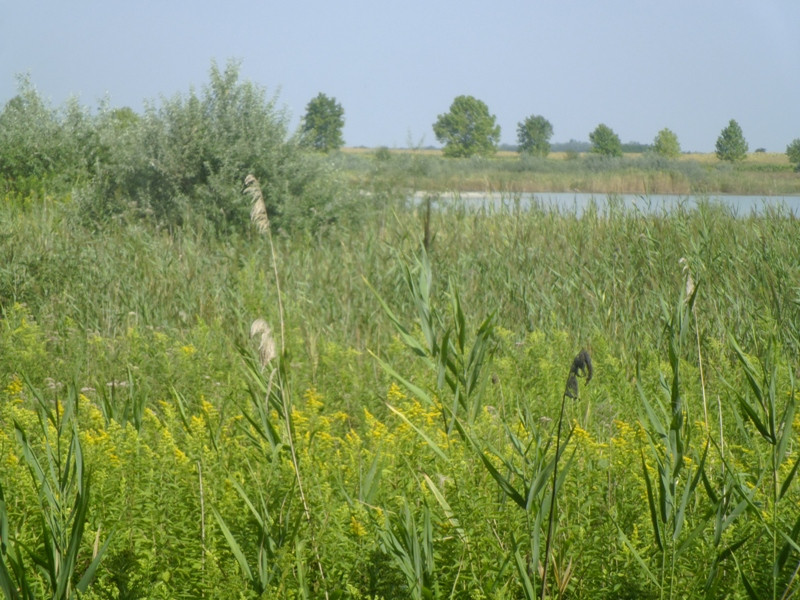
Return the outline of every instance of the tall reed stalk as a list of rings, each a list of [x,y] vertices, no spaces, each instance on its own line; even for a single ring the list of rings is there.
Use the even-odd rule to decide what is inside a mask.
[[[555,511],[557,496],[558,468],[561,444],[561,436],[566,398],[577,399],[579,391],[578,384],[578,377],[585,377],[587,384],[591,379],[594,373],[590,355],[587,350],[583,349],[576,356],[570,368],[561,402],[560,412],[557,427],[556,447],[552,481],[545,550],[545,557],[542,572],[541,600],[545,599],[547,592],[547,576],[551,550],[551,546],[554,529]]]
[[[791,386],[787,399],[782,407],[778,395],[778,371],[776,358],[775,340],[771,342],[759,371],[732,336],[731,343],[747,379],[749,391],[738,395],[739,407],[758,432],[762,440],[766,442],[769,455],[766,469],[769,480],[768,503],[768,519],[764,517],[765,511],[754,503],[746,492],[742,491],[742,499],[746,500],[751,511],[762,521],[764,530],[770,540],[772,561],[769,580],[770,584],[769,595],[773,600],[786,596],[796,575],[792,575],[784,592],[779,597],[779,585],[787,565],[788,558],[793,553],[800,553],[800,514],[791,525],[782,522],[779,512],[779,506],[789,491],[800,467],[800,456],[795,462],[781,482],[783,465],[795,437],[793,430],[793,424],[796,406],[794,377],[789,370]],[[749,597],[753,600],[764,597],[763,592],[759,593],[745,575],[744,570],[739,570]]]
[[[277,297],[280,326],[280,349],[279,354],[280,368],[274,369],[273,374],[277,375],[277,390],[280,395],[282,410],[293,467],[304,512],[311,536],[313,549],[325,598],[329,598],[325,573],[316,542],[315,525],[304,488],[300,470],[295,441],[296,435],[293,424],[292,409],[292,398],[289,392],[283,366],[286,355],[285,330],[285,323],[277,256],[275,250],[269,219],[259,181],[250,173],[245,179],[245,193],[249,195],[253,203],[251,211],[251,220],[262,234],[266,235],[269,244]]]
[[[270,407],[277,410],[285,426],[285,442],[288,447],[294,476],[311,538],[312,547],[324,597],[329,597],[325,572],[316,540],[316,526],[305,489],[296,447],[296,433],[293,421],[293,403],[286,368],[285,322],[277,255],[272,237],[270,223],[260,184],[252,174],[246,176],[244,193],[249,195],[252,201],[251,220],[261,234],[266,235],[269,246],[277,298],[280,327],[280,347],[276,350],[270,327],[262,317],[253,321],[250,328],[250,336],[258,339],[260,369],[248,364],[248,370],[261,389],[262,397],[251,393],[256,416],[244,415],[248,421],[271,446],[274,453],[280,449],[281,437],[271,422]],[[240,546],[220,514],[214,509],[215,516],[237,560],[248,578],[259,593],[265,592],[272,577],[272,566],[267,564],[273,558],[273,542],[272,523],[267,499],[262,495],[254,503],[242,486],[237,485],[237,490],[245,501],[261,529],[259,558],[256,574],[250,566]],[[293,528],[285,539],[294,538],[298,565],[302,565],[303,544],[296,536],[297,530]],[[297,570],[301,590],[305,597],[309,597],[304,567]],[[268,376],[264,376],[264,369],[268,369]]]
[[[111,539],[109,535],[103,545],[99,546],[99,529],[91,560],[79,559],[90,502],[90,473],[85,464],[76,421],[78,406],[78,394],[74,385],[70,385],[64,404],[57,400],[53,405],[42,397],[38,391],[29,386],[37,401],[41,437],[42,453],[19,423],[15,422],[16,436],[32,479],[39,493],[39,514],[42,548],[33,549],[22,544],[11,534],[6,507],[5,492],[0,484],[0,588],[10,600],[32,600],[39,597],[36,586],[28,577],[33,567],[44,576],[49,595],[54,600],[72,600],[87,591]]]

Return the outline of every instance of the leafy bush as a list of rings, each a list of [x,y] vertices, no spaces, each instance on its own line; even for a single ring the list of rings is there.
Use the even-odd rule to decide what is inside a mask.
[[[252,172],[263,182],[267,207],[278,226],[316,228],[337,218],[335,207],[347,199],[343,189],[322,159],[305,154],[288,132],[286,115],[276,107],[276,98],[267,99],[263,90],[251,82],[239,82],[239,64],[230,61],[224,70],[212,63],[209,83],[199,95],[194,91],[163,100],[159,107],[149,103],[140,119],[113,112],[101,121],[99,135],[107,154],[88,190],[81,197],[82,213],[87,220],[102,221],[114,217],[148,217],[165,226],[174,227],[193,221],[207,221],[218,229],[241,228],[247,221],[249,206],[241,194],[245,175]]]
[[[40,96],[27,77],[19,77],[19,93],[7,103],[0,114],[0,178],[6,191],[24,195],[49,189],[53,191],[64,190],[88,177],[100,150],[92,116],[72,98],[61,111],[53,109]]]

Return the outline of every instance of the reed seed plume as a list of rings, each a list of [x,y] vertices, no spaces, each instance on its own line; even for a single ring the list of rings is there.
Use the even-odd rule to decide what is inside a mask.
[[[268,364],[277,356],[275,343],[270,326],[263,318],[258,318],[251,323],[250,334],[251,339],[258,336],[259,348],[259,358],[262,368]]]
[[[687,301],[691,298],[696,288],[696,284],[692,276],[691,270],[688,263],[687,259],[683,257],[679,259],[679,264],[682,265],[682,271],[686,279],[685,284],[685,292]]]
[[[269,219],[260,185],[257,179],[254,175],[248,174],[244,180],[245,187],[244,192],[250,195],[253,203],[250,214],[251,220],[261,234],[269,231],[270,225]]]
[[[566,398],[578,399],[578,377],[585,377],[587,384],[593,377],[593,368],[590,353],[585,349],[581,349],[574,359],[570,368],[564,393],[562,397],[560,414],[557,427],[557,433],[550,502],[545,549],[545,559],[541,575],[542,579],[541,600],[545,600],[547,593],[547,572],[551,554],[551,546],[556,503],[557,499],[556,492],[558,481],[558,466],[560,453],[562,425]]]
[[[568,377],[565,391],[565,395],[573,399],[577,399],[578,395],[578,377],[585,377],[587,383],[591,380],[593,373],[593,369],[590,355],[587,350],[582,349],[574,359],[571,366]]]

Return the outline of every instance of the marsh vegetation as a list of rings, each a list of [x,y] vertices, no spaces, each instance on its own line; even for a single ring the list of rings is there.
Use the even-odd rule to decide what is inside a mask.
[[[734,183],[738,192],[797,192],[798,176],[778,160],[724,168],[696,157],[648,166],[649,157],[615,159],[616,166],[586,158],[447,160],[417,150],[313,155],[296,146],[267,100],[219,72],[206,95],[172,100],[130,124],[92,163],[5,178],[0,215],[0,589],[8,598],[544,598],[789,598],[800,587],[800,452],[797,378],[800,374],[800,221],[783,209],[742,216],[711,200],[663,213],[588,209],[579,215],[535,205],[524,211],[426,210],[405,200],[413,190],[523,190],[527,185],[571,186],[576,177],[638,180],[672,176],[693,191],[712,190],[715,176]],[[240,143],[231,115],[249,106],[248,114],[276,126]],[[195,139],[193,125],[217,132]]]

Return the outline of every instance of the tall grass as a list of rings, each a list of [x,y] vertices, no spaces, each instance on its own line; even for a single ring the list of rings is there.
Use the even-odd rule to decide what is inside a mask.
[[[708,194],[717,193],[771,195],[796,194],[800,191],[800,181],[785,155],[754,155],[742,163],[731,165],[703,155],[689,155],[672,160],[649,154],[610,158],[593,155],[576,156],[572,158],[556,155],[546,158],[513,155],[490,158],[455,159],[442,157],[434,152],[416,150],[398,151],[342,152],[334,158],[342,170],[361,187],[385,183],[401,184],[412,190],[439,192],[467,191],[521,193],[544,192],[573,192],[651,194]]]
[[[787,597],[797,589],[798,521],[796,375],[800,333],[798,221],[782,211],[740,218],[712,202],[663,214],[640,214],[612,204],[576,215],[542,208],[475,213],[440,207],[430,213],[429,249],[421,259],[425,228],[421,213],[394,201],[389,188],[379,202],[363,198],[365,219],[315,231],[274,232],[271,244],[254,229],[223,236],[201,222],[171,231],[143,222],[116,221],[101,228],[84,226],[75,203],[66,196],[0,206],[0,480],[6,517],[2,536],[36,552],[44,548],[39,489],[25,468],[25,447],[15,435],[15,420],[28,433],[39,424],[37,395],[55,403],[74,380],[75,421],[85,467],[93,472],[85,531],[114,531],[87,597],[159,597],[320,596],[345,598],[440,597],[510,598],[541,595],[544,562],[550,597]],[[564,394],[564,375],[580,347],[592,347],[593,381],[572,399]],[[276,357],[265,345],[248,338],[257,316],[274,327]],[[673,301],[686,284],[684,264],[698,283],[693,305]],[[78,574],[90,565],[94,541],[87,535],[80,540]],[[550,507],[554,510],[550,561],[544,557]],[[41,570],[26,568],[36,590],[47,586]]]

